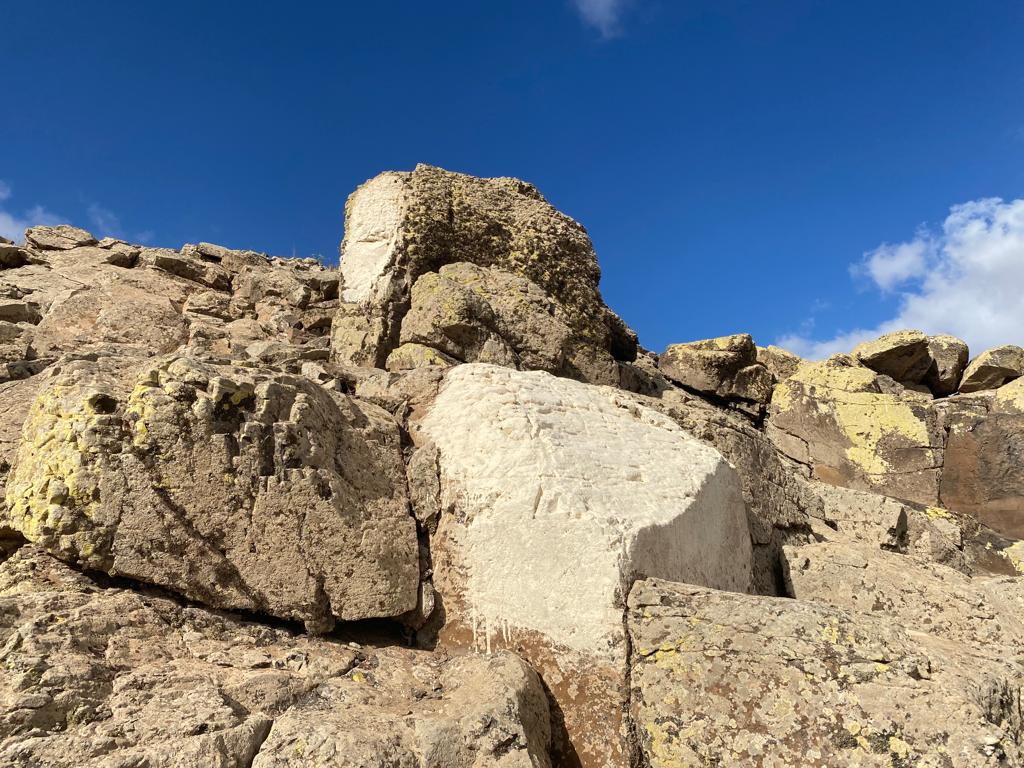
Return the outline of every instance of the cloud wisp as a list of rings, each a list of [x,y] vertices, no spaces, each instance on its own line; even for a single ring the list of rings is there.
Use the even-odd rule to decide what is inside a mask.
[[[916,328],[931,334],[946,333],[965,339],[974,354],[994,345],[1024,342],[1024,199],[1008,201],[988,197],[952,207],[939,232],[921,228],[913,239],[899,244],[884,244],[867,254],[850,271],[867,276],[879,291],[899,294],[899,306],[892,318],[872,328],[858,328],[823,340],[796,333],[779,339],[778,343],[805,357],[817,359],[837,352],[848,351],[861,341],[901,328]]]
[[[41,206],[34,206],[19,213],[10,209],[8,202],[13,196],[11,185],[0,179],[0,236],[19,242],[23,237],[25,230],[31,226],[44,225],[52,225],[61,223],[61,217]]]
[[[603,38],[611,38],[617,36],[621,30],[621,17],[628,0],[573,0],[573,4],[583,20],[588,25],[598,30]]]

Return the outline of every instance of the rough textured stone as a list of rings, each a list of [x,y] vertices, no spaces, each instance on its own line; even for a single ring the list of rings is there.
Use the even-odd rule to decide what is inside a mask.
[[[712,591],[693,586],[650,580],[637,583],[630,592],[628,625],[632,640],[631,705],[642,758],[653,768],[693,765],[852,766],[954,768],[1015,765],[1022,761],[1020,699],[1024,670],[1016,660],[990,657],[973,647],[900,628],[889,619],[813,603]]]
[[[921,560],[946,566],[967,575],[1016,575],[1019,571],[1018,556],[1014,548],[1015,542],[980,524],[974,516],[965,512],[907,502],[873,493],[816,483],[813,489],[822,502],[822,526],[812,520],[816,540],[838,542],[852,549],[867,547],[911,555]]]
[[[541,370],[593,383],[618,383],[618,367],[611,355],[588,344],[580,344],[561,306],[536,285],[525,278],[495,269],[460,261],[421,276],[413,286],[411,306],[402,321],[400,340],[403,344],[388,357],[387,368],[407,367],[414,344],[438,349],[440,359],[425,355],[417,355],[427,364],[443,364],[448,360],[491,363],[524,370]]]
[[[435,587],[441,592],[446,617],[441,643],[488,650],[516,647],[539,669],[565,717],[568,734],[583,766],[613,766],[625,759],[626,730],[621,718],[626,648],[622,622],[623,600],[635,576],[656,575],[727,589],[747,590],[751,576],[750,544],[739,479],[718,452],[691,438],[670,419],[607,388],[592,387],[537,372],[526,373],[474,363],[449,369],[435,403],[418,425],[418,432],[431,440],[440,452],[441,518],[432,543]]]
[[[1019,578],[974,579],[949,567],[910,556],[864,546],[856,547],[840,540],[785,548],[786,580],[790,596],[800,600],[820,602],[851,612],[872,613],[895,620],[898,625],[950,640],[998,656],[1000,647],[1010,656],[1019,656],[1024,649],[1024,627],[1019,616],[1019,608],[1024,605],[1024,592]]]
[[[928,343],[929,355],[933,361],[924,381],[932,392],[938,397],[944,397],[955,393],[958,389],[969,359],[968,345],[958,338],[946,335],[929,336]]]
[[[37,550],[27,546],[0,567],[0,644],[5,672],[0,677],[0,763],[11,768],[112,768],[117,765],[163,768],[279,768],[286,766],[420,766],[547,768],[550,731],[547,701],[537,675],[511,653],[451,658],[438,654],[316,639],[178,603],[159,594],[98,585]]]
[[[953,397],[943,402],[940,409],[946,440],[945,456],[940,485],[941,506],[972,514],[985,524],[1003,534],[1017,538],[1024,538],[1024,406],[1020,395],[1024,388],[1018,379],[994,392],[988,391]]]
[[[659,358],[659,369],[668,377],[693,390],[722,397],[748,400],[758,403],[766,403],[770,398],[774,379],[764,366],[757,362],[757,351],[752,339],[747,333],[729,336],[686,343],[669,345]]]
[[[88,246],[96,244],[96,239],[88,232],[82,229],[65,224],[54,226],[40,226],[29,228],[25,233],[26,243],[30,246],[42,250],[67,250],[81,246]]]
[[[782,380],[792,375],[803,360],[795,354],[775,345],[770,345],[766,347],[757,347],[756,361],[766,367],[777,380]]]
[[[878,373],[886,375],[903,384],[914,384],[922,382],[932,363],[929,351],[929,339],[922,331],[912,330],[902,330],[886,334],[872,341],[862,343],[853,350],[852,356],[865,366]]]
[[[943,462],[943,434],[930,396],[923,397],[856,363],[848,356],[836,356],[820,363],[803,363],[794,375],[776,385],[769,410],[767,433],[784,454],[807,466],[813,478],[835,485],[874,491],[927,504],[938,504],[940,470]]]
[[[960,392],[969,393],[989,389],[995,389],[1015,379],[1024,375],[1024,349],[1014,345],[1006,345],[984,351],[969,364],[964,372],[960,386]]]
[[[31,409],[7,487],[7,524],[60,557],[88,568],[157,584],[216,607],[251,610],[305,622],[314,630],[329,629],[335,619],[395,616],[415,607],[419,571],[414,524],[409,512],[398,430],[388,414],[305,380],[175,356],[140,366],[135,359],[120,367],[116,359],[70,361],[60,366]]]
[[[581,343],[589,344],[622,360],[632,360],[636,353],[636,336],[605,306],[598,289],[600,272],[586,229],[554,209],[533,186],[513,178],[479,179],[420,164],[412,173],[385,173],[365,183],[350,197],[346,207],[346,234],[342,249],[343,303],[333,323],[333,351],[339,360],[382,367],[389,353],[398,346],[401,322],[410,305],[412,287],[418,277],[454,261],[468,262],[525,277],[563,307],[568,324]]]

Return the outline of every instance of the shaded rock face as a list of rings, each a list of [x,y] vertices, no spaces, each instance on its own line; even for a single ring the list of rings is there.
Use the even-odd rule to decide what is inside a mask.
[[[923,332],[910,330],[887,334],[873,341],[862,343],[853,350],[853,356],[863,365],[878,373],[886,375],[898,382],[906,384],[918,383],[922,381],[932,365],[928,338]]]
[[[1024,384],[1018,379],[998,390],[957,397],[942,406],[943,423],[947,436],[944,465],[940,485],[942,505],[972,514],[984,523],[1009,536],[1024,537],[1024,396]]]
[[[466,365],[451,369],[417,431],[439,451],[441,519],[431,543],[436,583],[447,613],[441,643],[489,652],[498,648],[520,648],[541,672],[562,712],[573,750],[585,766],[619,766],[627,757],[627,728],[622,720],[627,646],[622,623],[623,600],[634,577],[655,575],[732,590],[748,590],[751,577],[751,550],[739,480],[720,454],[690,437],[671,420],[608,389],[591,387],[540,373],[520,373],[496,366]]]
[[[989,389],[995,389],[1011,381],[1024,375],[1024,349],[1013,344],[987,350],[971,361],[964,373],[959,391],[966,393]]]
[[[4,648],[4,675],[0,676],[0,763],[13,768],[146,765],[170,768],[270,768],[318,765],[363,766],[444,764],[464,768],[493,765],[547,768],[550,734],[547,702],[538,676],[511,653],[455,658],[398,648],[376,648],[314,638],[181,604],[155,593],[99,585],[34,548],[26,547],[0,566],[0,643]]]
[[[687,343],[670,345],[660,357],[658,364],[660,370],[671,379],[693,390],[722,397],[764,403],[770,399],[774,378],[765,366],[758,362],[756,345],[747,333],[730,336]]]
[[[568,325],[579,340],[624,361],[636,356],[636,336],[605,306],[598,289],[600,271],[589,239],[583,227],[551,207],[533,186],[513,178],[479,179],[420,164],[413,173],[386,173],[367,182],[351,196],[346,207],[346,234],[342,249],[343,304],[334,321],[332,348],[337,360],[383,368],[389,353],[399,346],[402,320],[409,309],[413,284],[423,275],[454,262],[467,262],[527,278],[563,309]]]
[[[255,373],[248,369],[174,356],[154,362],[108,358],[62,362],[30,410],[7,485],[6,524],[60,557],[84,567],[160,585],[216,607],[252,610],[306,622],[311,629],[329,629],[335,618],[352,619],[398,615],[415,607],[418,573],[415,526],[408,510],[398,428],[386,413],[342,395],[334,395],[300,377]]]
[[[929,355],[933,362],[924,380],[931,391],[938,397],[944,397],[952,394],[959,389],[961,380],[969,359],[969,350],[967,344],[956,337],[945,335],[930,336],[928,341]]]

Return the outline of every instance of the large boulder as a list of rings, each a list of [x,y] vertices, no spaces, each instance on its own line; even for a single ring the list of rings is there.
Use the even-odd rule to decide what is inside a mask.
[[[773,345],[765,347],[757,347],[756,361],[766,367],[776,380],[783,380],[794,374],[802,361],[799,356],[783,348]]]
[[[902,330],[886,334],[872,341],[862,343],[853,350],[852,355],[863,365],[878,373],[886,375],[901,383],[908,384],[920,383],[928,372],[932,363],[929,351],[929,339],[922,331],[910,330]]]
[[[600,272],[586,229],[551,206],[532,185],[509,178],[481,179],[421,164],[411,173],[386,172],[365,183],[350,197],[346,206],[346,232],[341,254],[342,304],[334,320],[332,349],[337,360],[383,368],[389,353],[399,345],[402,321],[410,306],[413,285],[420,276],[454,262],[467,262],[524,277],[559,304],[576,338],[621,360],[633,360],[636,354],[636,337],[604,303],[598,288]]]
[[[396,616],[415,607],[419,577],[415,524],[409,512],[399,430],[392,418],[378,408],[323,388],[307,379],[175,355],[153,361],[108,357],[61,362],[30,410],[6,489],[5,524],[64,560],[95,570],[156,584],[215,607],[248,610],[305,622],[314,631],[328,630],[336,620]]]
[[[766,403],[771,396],[774,379],[768,369],[757,360],[757,349],[748,333],[686,343],[669,345],[659,358],[658,368],[669,378],[691,389],[720,397]]]
[[[580,341],[571,328],[565,310],[534,283],[520,276],[466,262],[458,262],[421,276],[413,286],[411,305],[401,324],[400,346],[390,354],[386,365],[390,369],[408,368],[413,363],[437,364],[437,355],[411,354],[413,349],[432,348],[446,360],[490,363],[526,370],[541,370],[593,383],[617,384],[619,379],[617,363],[610,354]]]
[[[96,244],[96,240],[88,231],[68,225],[63,224],[55,226],[38,226],[30,228],[25,232],[26,244],[40,250],[67,250],[82,246],[88,246]]]
[[[944,397],[955,393],[958,389],[969,359],[969,348],[965,342],[953,336],[944,335],[929,336],[928,343],[929,355],[933,361],[924,381],[931,391],[938,397]]]
[[[179,603],[163,595],[98,584],[32,547],[25,547],[0,566],[0,636],[5,674],[0,675],[0,764],[10,768],[110,768],[114,766],[145,766],[152,768],[305,768],[309,766],[415,766],[547,768],[551,720],[542,685],[535,672],[510,652],[449,658],[443,654],[316,638]]]
[[[959,392],[968,393],[997,388],[1024,375],[1024,349],[1015,345],[1005,345],[984,351],[969,363],[963,375]]]
[[[1017,765],[1023,760],[1019,700],[1024,674],[1020,661],[984,653],[977,647],[900,628],[890,617],[860,613],[811,602],[718,592],[694,586],[651,580],[637,582],[630,593],[628,623],[632,643],[631,710],[641,753],[637,758],[653,768],[670,768],[683,765],[771,765],[780,768],[802,768],[806,765],[956,768]]]
[[[907,390],[889,378],[859,365],[850,357],[839,355],[822,362],[802,364],[792,376],[776,385],[770,406],[766,432],[782,452],[806,467],[813,478],[835,485],[873,491],[926,504],[937,504],[944,438],[931,397]]]
[[[437,446],[440,477],[440,519],[431,542],[435,587],[441,596],[445,618],[440,643],[489,651],[518,647],[542,674],[563,717],[571,745],[560,745],[564,760],[574,751],[585,768],[622,765],[627,755],[628,731],[623,716],[627,643],[623,628],[623,601],[634,578],[651,575],[731,590],[748,590],[751,578],[751,545],[739,478],[718,452],[687,435],[674,421],[610,388],[592,387],[539,372],[526,373],[475,363],[448,369],[436,400],[416,426],[417,439]]]

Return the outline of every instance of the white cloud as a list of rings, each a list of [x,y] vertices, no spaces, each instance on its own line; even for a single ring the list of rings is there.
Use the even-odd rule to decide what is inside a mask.
[[[615,36],[619,31],[619,22],[627,0],[573,0],[573,3],[585,22],[599,30],[602,36],[606,38]]]
[[[153,233],[149,230],[131,234],[126,233],[121,223],[119,216],[112,211],[97,203],[91,203],[87,210],[94,234],[100,237],[106,236],[128,240],[139,243],[145,243],[152,239]]]
[[[1024,198],[1007,202],[995,197],[953,206],[939,233],[921,230],[912,240],[897,244],[884,244],[866,255],[853,271],[867,275],[879,290],[888,292],[901,287],[899,307],[894,317],[872,328],[860,328],[820,341],[798,333],[782,337],[777,343],[805,357],[820,358],[838,351],[849,352],[858,342],[901,328],[915,328],[931,334],[948,333],[966,340],[975,354],[988,347],[1010,343],[1024,344]]]
[[[19,214],[7,209],[7,205],[0,205],[0,236],[19,242],[23,239],[25,229],[38,225],[54,225],[62,222],[62,218],[41,206],[35,206]],[[13,196],[12,186],[0,179],[0,203],[6,203]]]

